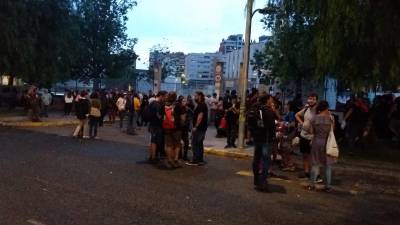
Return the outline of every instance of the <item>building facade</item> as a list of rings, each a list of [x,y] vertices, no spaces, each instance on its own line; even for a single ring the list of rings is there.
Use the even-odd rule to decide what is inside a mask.
[[[243,34],[237,34],[235,35],[231,35],[226,39],[222,39],[221,43],[220,44],[219,52],[223,53],[221,54],[226,54],[243,48],[244,44]]]
[[[215,66],[217,62],[225,62],[225,56],[221,53],[191,53],[186,56],[185,61],[185,76],[187,80],[187,84],[185,88],[195,91],[200,90],[208,94],[212,94],[214,90],[214,86]]]
[[[243,49],[239,49],[225,54],[225,65],[226,69],[224,75],[224,86],[226,90],[230,90],[235,89],[239,86],[240,69],[240,65],[243,61]],[[249,80],[248,87],[251,88],[257,88],[259,83],[258,71],[253,69],[253,67],[251,64],[249,65],[248,76]],[[257,52],[261,52],[264,50],[265,44],[264,42],[259,42],[257,43],[252,43],[250,46],[250,61],[254,60],[254,56]]]

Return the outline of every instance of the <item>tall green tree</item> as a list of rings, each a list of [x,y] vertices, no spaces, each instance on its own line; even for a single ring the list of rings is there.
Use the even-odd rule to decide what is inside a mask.
[[[324,1],[310,0],[271,0],[267,2],[268,12],[263,21],[265,27],[271,31],[273,36],[271,42],[267,44],[265,52],[257,55],[256,66],[263,68],[271,69],[274,75],[280,77],[284,80],[296,80],[299,86],[301,80],[321,80],[327,75],[337,77],[341,82],[355,90],[362,88],[370,88],[380,84],[390,89],[395,88],[400,82],[400,40],[397,36],[400,31],[400,2],[389,0],[374,1],[370,0],[355,1],[341,0]]]
[[[133,49],[137,39],[129,39],[126,33],[126,23],[128,19],[127,14],[129,10],[137,4],[136,1],[130,0],[76,0],[78,14],[81,18],[81,35],[80,44],[83,49],[76,71],[79,71],[81,79],[94,80],[94,87],[99,89],[101,80],[106,77],[113,77],[119,73],[111,73],[119,69],[114,66],[121,67],[123,62],[127,66],[134,64],[137,55],[129,54],[125,54],[127,49]],[[120,58],[115,56],[121,54]],[[117,62],[114,61],[121,59],[121,61]],[[132,56],[127,60],[127,56]]]

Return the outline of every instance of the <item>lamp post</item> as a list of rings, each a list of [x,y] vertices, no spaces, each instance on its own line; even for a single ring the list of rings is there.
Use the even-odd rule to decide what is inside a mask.
[[[245,144],[244,141],[245,134],[246,112],[246,93],[248,86],[248,78],[250,51],[251,28],[251,24],[252,18],[257,11],[263,14],[267,12],[267,8],[261,9],[257,9],[253,12],[253,4],[254,0],[247,0],[247,13],[246,20],[245,39],[244,51],[243,62],[243,69],[240,74],[240,98],[241,96],[239,115],[239,125],[238,140],[238,144],[239,148],[243,149]]]

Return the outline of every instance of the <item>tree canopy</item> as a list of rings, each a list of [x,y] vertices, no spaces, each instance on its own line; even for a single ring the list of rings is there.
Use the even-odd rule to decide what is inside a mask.
[[[273,75],[279,77],[283,80],[295,80],[299,83],[303,80],[321,80],[327,75],[336,77],[348,86],[356,89],[362,87],[373,87],[379,84],[391,88],[400,83],[400,40],[396,36],[400,31],[400,5],[399,1],[385,0],[378,1],[366,0],[359,1],[335,0],[329,1],[307,0],[269,0],[267,4],[266,15],[262,21],[267,29],[272,32],[272,38],[267,44],[264,52],[257,54],[255,62],[257,67],[271,70]]]
[[[124,70],[134,65],[136,55],[133,48],[137,40],[127,38],[126,31],[127,12],[136,5],[136,1],[129,0],[14,0],[5,0],[0,3],[0,26],[2,30],[0,37],[2,44],[0,48],[0,74],[7,74],[21,78],[27,82],[47,86],[58,80],[77,79],[86,80],[90,79],[95,80],[105,77],[117,76]]]

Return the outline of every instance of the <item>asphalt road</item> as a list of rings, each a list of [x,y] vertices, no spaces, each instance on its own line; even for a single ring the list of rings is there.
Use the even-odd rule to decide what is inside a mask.
[[[354,195],[339,192],[330,194],[305,191],[297,182],[272,180],[271,187],[272,193],[260,193],[253,190],[251,177],[239,175],[236,172],[250,170],[250,160],[213,157],[207,156],[208,165],[201,167],[186,167],[172,171],[161,170],[150,165],[136,163],[146,158],[146,140],[136,145],[118,142],[100,140],[83,142],[68,137],[31,131],[0,127],[0,225],[71,225],[75,224],[106,225],[133,224],[142,225],[174,224],[181,225],[221,225],[230,224],[234,225],[287,224],[372,224],[400,224],[400,198],[386,194],[376,194]]]

